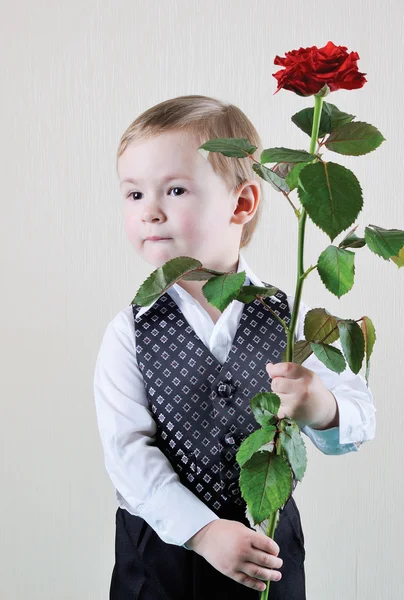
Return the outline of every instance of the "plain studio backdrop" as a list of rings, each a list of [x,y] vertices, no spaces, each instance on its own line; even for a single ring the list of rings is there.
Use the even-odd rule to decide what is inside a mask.
[[[346,157],[329,152],[326,157],[353,170],[363,189],[364,207],[355,222],[360,236],[368,224],[404,229],[402,148],[403,40],[403,13],[399,1],[250,2],[239,0],[168,1],[110,0],[16,0],[3,3],[0,35],[2,86],[0,98],[1,138],[1,389],[0,600],[107,600],[114,555],[115,493],[104,468],[102,448],[97,429],[92,384],[96,356],[106,324],[129,302],[152,268],[138,257],[124,234],[115,156],[121,134],[140,112],[165,99],[184,94],[203,94],[237,104],[257,127],[265,147],[309,148],[309,138],[291,122],[292,114],[315,103],[313,98],[303,98],[284,90],[275,95],[274,56],[302,46],[323,46],[330,40],[360,54],[359,69],[369,80],[360,90],[335,92],[325,99],[379,129],[387,140],[375,151],[362,157]],[[325,307],[338,316],[356,319],[367,314],[374,322],[377,339],[371,359],[370,383],[377,411],[376,439],[363,445],[359,453],[326,457],[306,438],[308,469],[295,494],[305,532],[307,600],[400,600],[402,596],[404,482],[402,476],[403,435],[404,270],[363,248],[356,251],[354,288],[339,300],[324,288],[316,270],[306,279],[302,298],[310,307]],[[294,294],[297,263],[297,222],[287,200],[265,183],[263,219],[245,256],[260,278]],[[306,230],[305,268],[309,267],[331,241],[308,218]]]

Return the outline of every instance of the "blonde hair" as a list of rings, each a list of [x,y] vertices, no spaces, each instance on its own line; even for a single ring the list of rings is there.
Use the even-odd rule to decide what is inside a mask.
[[[220,138],[247,138],[257,149],[253,155],[258,162],[263,149],[261,140],[257,131],[243,111],[233,104],[228,104],[211,97],[200,95],[188,95],[175,97],[159,103],[139,115],[124,132],[120,141],[117,154],[117,164],[119,158],[131,143],[140,141],[171,130],[181,130],[199,137],[200,145],[211,139]],[[253,161],[249,158],[241,158],[228,157],[218,152],[209,152],[208,159],[214,171],[224,179],[228,186],[229,190],[235,190],[245,181],[253,179],[259,182],[261,199],[253,218],[243,226],[240,242],[240,249],[248,245],[259,222],[262,210],[261,201],[264,197],[262,179],[252,168]]]

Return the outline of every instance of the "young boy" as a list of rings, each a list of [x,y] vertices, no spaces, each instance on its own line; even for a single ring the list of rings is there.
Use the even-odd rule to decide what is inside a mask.
[[[328,370],[313,354],[301,365],[280,362],[287,338],[282,326],[258,300],[245,304],[234,300],[222,313],[207,302],[201,290],[206,281],[180,280],[146,308],[131,304],[118,313],[106,327],[95,367],[94,388],[98,424],[104,451],[106,468],[117,492],[115,563],[111,581],[110,600],[188,600],[256,598],[270,579],[270,600],[305,600],[304,541],[300,515],[292,495],[282,509],[273,540],[249,526],[238,484],[239,468],[234,457],[243,439],[259,427],[252,416],[248,400],[260,391],[275,391],[281,398],[280,418],[285,414],[295,419],[305,434],[325,454],[340,454],[359,450],[360,444],[375,437],[375,410],[372,395],[363,378],[347,368],[340,375]],[[197,151],[209,138],[245,137],[258,147],[257,158],[263,149],[258,134],[246,115],[238,108],[204,96],[182,96],[158,104],[139,116],[123,135],[117,155],[126,234],[140,256],[155,269],[178,255],[199,259],[204,266],[220,271],[246,271],[245,284],[276,286],[276,282],[262,282],[250,268],[241,249],[249,244],[259,219],[262,181],[251,168],[252,161]],[[280,290],[265,300],[288,324],[293,306],[294,297]],[[295,340],[303,339],[303,325],[308,306],[301,302]]]

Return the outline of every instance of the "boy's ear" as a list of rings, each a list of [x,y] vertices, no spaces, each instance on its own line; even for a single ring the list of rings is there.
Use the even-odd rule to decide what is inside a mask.
[[[236,192],[236,203],[232,220],[233,223],[242,224],[246,223],[252,219],[258,207],[261,191],[259,183],[253,180],[249,180],[241,183]]]

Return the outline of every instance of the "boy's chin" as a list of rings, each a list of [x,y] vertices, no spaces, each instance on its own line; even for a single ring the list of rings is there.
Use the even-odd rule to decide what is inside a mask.
[[[143,248],[142,256],[148,263],[156,268],[164,265],[168,261],[179,256],[189,256],[185,253],[173,248],[169,243],[164,248],[162,243],[159,247],[152,242],[153,245],[148,248]],[[145,242],[148,244],[150,242]]]

